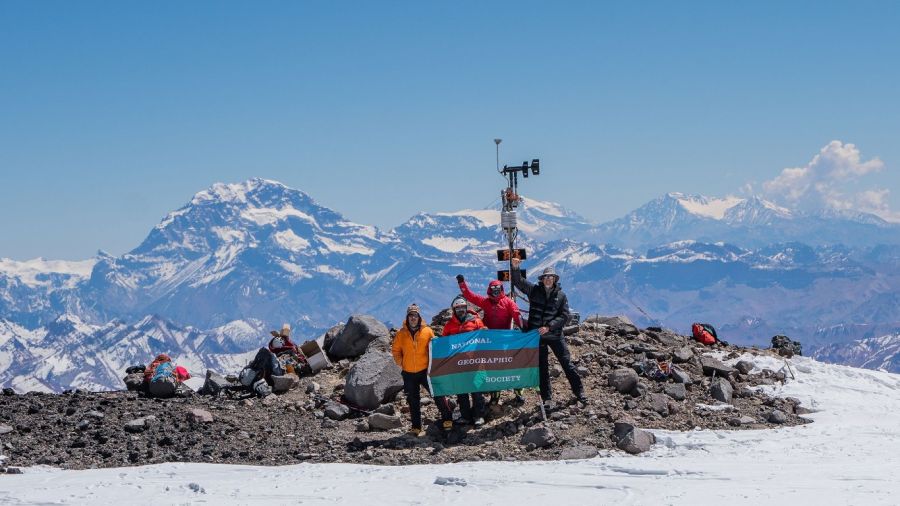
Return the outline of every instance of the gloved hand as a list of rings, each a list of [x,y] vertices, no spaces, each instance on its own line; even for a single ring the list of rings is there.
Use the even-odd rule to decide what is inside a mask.
[[[456,277],[457,283],[463,283],[465,280],[464,276],[461,274],[456,275]]]

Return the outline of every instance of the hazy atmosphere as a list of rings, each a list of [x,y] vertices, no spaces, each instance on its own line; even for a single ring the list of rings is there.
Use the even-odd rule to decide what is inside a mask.
[[[660,195],[674,191],[717,196],[759,194],[790,208],[833,208],[869,211],[891,221],[900,220],[900,105],[895,96],[900,84],[900,6],[892,2],[779,2],[746,4],[645,2],[628,4],[519,2],[391,3],[137,3],[8,1],[0,3],[0,174],[0,258],[87,259],[100,248],[117,256],[135,247],[164,216],[213,183],[264,177],[298,188],[352,220],[390,230],[418,212],[484,207],[496,199],[504,181],[494,174],[494,137],[502,138],[500,165],[540,157],[544,173],[521,187],[524,195],[561,204],[594,222],[615,219]]]

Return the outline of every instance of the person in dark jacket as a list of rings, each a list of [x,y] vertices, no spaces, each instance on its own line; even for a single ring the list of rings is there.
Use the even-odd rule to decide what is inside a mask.
[[[587,402],[582,382],[571,361],[571,356],[563,336],[562,331],[570,316],[566,295],[561,289],[558,281],[559,277],[551,266],[543,270],[537,285],[522,278],[520,269],[521,259],[512,259],[511,282],[529,299],[529,313],[526,329],[537,329],[540,335],[539,348],[539,369],[541,397],[547,407],[551,405],[552,393],[549,374],[549,351],[552,350],[564,371],[576,399],[583,404]]]

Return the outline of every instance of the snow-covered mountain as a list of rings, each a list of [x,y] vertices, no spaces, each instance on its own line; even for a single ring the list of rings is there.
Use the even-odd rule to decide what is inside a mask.
[[[63,314],[46,327],[30,330],[5,320],[0,320],[0,384],[22,391],[58,392],[67,389],[105,390],[119,388],[126,368],[132,365],[149,363],[158,353],[167,352],[179,363],[198,374],[209,368],[225,371],[237,371],[249,360],[248,356],[263,343],[260,338],[266,334],[266,326],[258,321],[237,321],[205,332],[189,327],[181,327],[157,315],[150,315],[133,324],[126,324],[116,319],[104,325],[88,325],[75,315]],[[246,350],[241,354],[233,350]]]
[[[33,327],[45,324],[71,309],[77,308],[78,300],[75,289],[88,279],[97,260],[93,259],[82,261],[56,261],[40,258],[27,261],[16,261],[0,257],[0,317],[11,319],[24,325]]]
[[[273,181],[253,179],[237,184],[217,184],[196,194],[188,204],[166,216],[137,248],[117,258],[104,253],[84,263],[0,261],[0,312],[7,338],[0,338],[0,383],[51,389],[88,384],[71,364],[92,364],[91,360],[105,360],[98,384],[116,385],[120,368],[163,350],[179,356],[195,356],[206,366],[258,347],[265,339],[265,328],[290,322],[300,338],[314,338],[324,329],[354,313],[369,313],[389,323],[398,321],[408,303],[416,302],[430,315],[447,306],[457,291],[455,274],[464,273],[478,291],[506,265],[497,262],[494,252],[504,243],[496,204],[487,209],[418,214],[389,232],[351,222],[304,193]],[[716,199],[670,194],[634,212],[617,230],[622,237],[638,238],[645,234],[680,237],[639,251],[575,239],[598,231],[589,221],[555,204],[526,199],[519,211],[520,243],[530,250],[525,266],[531,273],[553,264],[559,271],[573,308],[583,313],[625,313],[642,325],[661,324],[687,332],[692,321],[710,322],[723,331],[726,340],[747,344],[766,344],[773,334],[786,334],[816,347],[873,336],[864,326],[892,329],[900,325],[900,247],[889,242],[875,246],[770,241],[753,247],[720,240],[720,234],[738,234],[738,226],[787,234],[786,223],[798,226],[797,214],[759,199]],[[893,225],[873,221],[859,226],[878,228],[886,238]],[[837,221],[819,218],[838,228],[850,218],[844,216]],[[680,234],[707,237],[711,240],[686,239]],[[39,364],[30,369],[9,364]],[[844,328],[839,334],[822,330]]]
[[[900,329],[897,332],[879,337],[859,340],[848,343],[838,343],[830,344],[818,349],[814,352],[813,357],[824,362],[843,364],[858,367],[881,370],[894,373],[900,373]]]
[[[114,317],[134,319],[148,313],[162,314],[173,320],[205,328],[221,325],[233,320],[259,316],[269,319],[293,321],[303,314],[309,327],[321,327],[333,323],[332,314],[346,315],[352,309],[351,296],[355,286],[393,263],[390,258],[374,254],[394,240],[373,227],[350,222],[338,213],[318,204],[305,193],[268,180],[253,179],[239,184],[217,184],[195,195],[189,204],[169,214],[136,249],[118,258],[104,256],[99,259],[82,293],[85,305],[97,309],[93,318],[101,321]]]
[[[684,240],[695,240],[705,242],[726,242],[746,247],[758,247],[774,243],[798,242],[814,245],[846,244],[864,246],[883,244],[900,244],[900,224],[889,223],[872,214],[841,211],[823,211],[811,214],[790,210],[758,197],[741,198],[735,197],[718,198],[678,193],[669,193],[650,202],[621,218],[594,227],[582,237],[592,242],[613,244],[622,247],[643,249],[663,243]]]

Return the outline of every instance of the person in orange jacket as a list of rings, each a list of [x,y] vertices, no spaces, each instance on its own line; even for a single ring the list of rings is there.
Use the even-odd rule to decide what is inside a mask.
[[[477,314],[468,309],[468,304],[465,297],[458,295],[451,303],[452,316],[445,326],[443,332],[443,336],[447,336],[482,329],[486,327]],[[461,394],[457,396],[460,412],[459,423],[465,425],[473,424],[477,427],[484,424],[485,401],[483,393],[474,392],[470,394]]]
[[[392,353],[395,361],[401,370],[406,398],[410,408],[411,426],[409,433],[416,436],[425,435],[422,427],[421,412],[420,389],[423,385],[430,394],[428,379],[429,353],[429,345],[434,336],[432,329],[422,322],[419,308],[415,303],[407,307],[407,313],[403,326],[397,333],[392,344]],[[441,395],[433,399],[441,414],[442,430],[449,431],[452,427],[452,413],[448,400]]]

